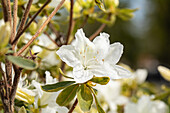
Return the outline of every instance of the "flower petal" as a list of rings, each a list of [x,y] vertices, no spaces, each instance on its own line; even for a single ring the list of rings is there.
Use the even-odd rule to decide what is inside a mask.
[[[76,33],[75,35],[76,39],[76,40],[74,44],[75,48],[78,49],[79,52],[84,53],[85,49],[86,51],[86,47],[90,46],[88,47],[94,48],[94,44],[86,37],[82,29],[79,29]]]
[[[93,76],[93,74],[88,70],[84,70],[83,66],[77,66],[73,68],[73,73],[74,79],[76,82],[77,83],[84,83],[91,79]]]
[[[60,48],[56,53],[58,54],[62,61],[63,61],[68,65],[72,67],[73,67],[77,65],[81,63],[80,62],[77,51],[75,50],[74,46],[70,45],[64,45],[61,47]]]
[[[111,43],[110,48],[107,55],[105,59],[106,61],[112,64],[116,64],[120,59],[121,56],[123,52],[123,45],[118,42],[113,44],[112,45]]]
[[[97,36],[93,41],[93,42],[95,46],[96,51],[96,55],[97,59],[103,59],[108,52],[110,46],[109,35],[105,33],[100,33],[100,36]]]
[[[110,76],[108,77],[112,76],[117,78],[117,72],[118,71],[114,70],[114,68],[107,63],[103,63],[105,64],[100,65],[102,64],[98,64],[90,66],[90,69],[89,69],[93,74],[94,75],[98,77],[106,76]]]
[[[122,67],[118,65],[115,65],[114,68],[117,72],[117,77],[114,76],[113,79],[117,79],[126,78],[130,77],[132,74],[132,73]]]

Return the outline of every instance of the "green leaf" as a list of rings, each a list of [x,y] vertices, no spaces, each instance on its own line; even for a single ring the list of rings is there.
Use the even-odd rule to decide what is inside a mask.
[[[70,86],[69,86],[62,91],[59,95],[56,100],[56,103],[60,105],[61,106],[65,106],[69,104],[74,98],[76,95],[76,93],[79,87],[79,84],[75,84]]]
[[[95,93],[93,89],[90,87],[90,89],[92,92],[95,99],[96,106],[99,113],[105,113],[105,112],[100,105],[98,101]]]
[[[93,102],[93,97],[90,90],[86,85],[87,84],[82,84],[79,91],[77,95],[78,100],[81,110],[83,110],[85,112],[89,111]]]
[[[117,12],[117,16],[123,20],[125,20],[125,21],[130,19],[133,18],[134,14],[133,16],[133,12],[134,12],[138,9],[117,9],[116,12]]]
[[[53,84],[46,85],[42,86],[42,88],[44,91],[51,92],[56,92],[76,82],[74,81],[64,81],[60,82]]]
[[[19,111],[18,113],[27,113],[25,108],[26,107],[22,106]]]
[[[102,85],[106,85],[110,80],[110,78],[108,77],[94,77],[89,81],[91,81],[95,83],[101,84]]]
[[[66,78],[75,79],[71,77],[70,77],[65,74],[64,73],[61,69],[62,68],[59,68],[59,72]]]
[[[103,11],[105,11],[104,5],[102,0],[95,0],[96,5]]]
[[[33,70],[37,68],[37,66],[35,62],[29,59],[25,59],[21,57],[17,56],[7,56],[7,59],[18,66],[25,69],[29,70]]]

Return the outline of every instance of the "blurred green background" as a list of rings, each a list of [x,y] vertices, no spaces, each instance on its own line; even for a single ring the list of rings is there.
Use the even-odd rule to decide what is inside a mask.
[[[122,8],[138,8],[138,10],[134,13],[134,17],[132,20],[128,21],[123,21],[120,19],[118,17],[113,27],[106,27],[103,31],[110,34],[111,43],[117,41],[121,42],[124,46],[124,51],[123,58],[122,56],[121,60],[123,63],[127,64],[134,69],[141,68],[146,68],[148,71],[149,75],[148,80],[151,80],[169,83],[165,81],[164,81],[157,71],[157,67],[158,65],[162,65],[167,67],[170,68],[170,0],[120,0],[120,4],[119,7]],[[100,25],[99,23],[95,23],[95,26],[90,24],[85,26],[85,31],[87,36],[90,36]]]

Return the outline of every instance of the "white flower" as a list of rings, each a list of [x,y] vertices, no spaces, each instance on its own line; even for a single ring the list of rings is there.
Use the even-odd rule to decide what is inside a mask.
[[[124,105],[129,102],[128,98],[122,95],[121,94],[121,82],[119,81],[112,81],[112,80],[106,85],[98,85],[95,87],[98,91],[98,98],[102,101],[103,99],[106,103],[107,101],[107,104],[110,110],[110,113],[116,113],[117,109],[117,105]]]
[[[146,69],[138,69],[132,74],[135,76],[132,76],[134,80],[136,80],[137,83],[140,84],[144,83],[147,77],[148,73]]]
[[[151,100],[151,97],[147,96],[142,96],[138,101],[136,104],[131,102],[126,105],[125,108],[125,113],[168,113],[168,109],[167,105],[163,102],[158,100],[154,101]]]
[[[51,112],[49,113],[57,113],[55,112],[62,113],[67,113],[68,111],[69,110],[65,107],[60,106],[56,103],[56,99],[59,93],[60,92],[46,92],[41,89],[41,85],[43,85],[39,83],[34,80],[33,79],[32,84],[36,89],[35,88],[35,93],[37,94],[35,98],[36,98],[35,102],[34,104],[37,109],[39,105],[40,106],[44,106],[47,105],[47,107],[43,108],[42,111],[45,110],[45,111],[47,110],[51,110]],[[50,75],[51,74],[47,71],[45,72],[46,74],[46,84],[52,84],[57,82],[56,78],[53,79]],[[45,113],[44,111],[43,113]]]
[[[95,76],[108,76],[112,79],[118,79],[128,77],[130,76],[130,72],[120,66],[116,65],[116,64],[119,60],[123,52],[123,45],[119,43],[118,42],[110,45],[109,36],[109,35],[105,33],[101,33],[99,37],[98,35],[92,42],[87,38],[86,38],[84,33],[82,29],[79,29],[75,35],[76,39],[74,44],[72,45],[63,45],[57,52],[57,53],[61,59],[62,60],[68,65],[72,67],[73,67],[73,72],[74,80],[78,83],[83,83],[89,80]]]
[[[23,76],[25,77],[20,77],[20,79],[18,85],[16,94],[15,98],[19,99],[17,100],[22,100],[23,101],[31,104],[34,103],[34,98],[35,94],[32,90],[28,89],[29,87],[27,83],[26,78],[28,76]]]

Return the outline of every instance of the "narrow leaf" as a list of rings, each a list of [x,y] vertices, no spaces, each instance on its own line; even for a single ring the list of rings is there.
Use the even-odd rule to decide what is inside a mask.
[[[60,105],[60,106],[64,106],[69,104],[74,98],[76,95],[76,93],[79,87],[79,84],[75,84],[70,86],[69,86],[62,91],[59,95],[56,100],[56,103]]]
[[[84,84],[82,85],[81,85],[80,89],[77,95],[78,101],[81,109],[85,112],[89,111],[93,102],[93,97],[89,88]]]
[[[29,59],[27,59],[17,56],[7,56],[7,59],[18,66],[25,69],[29,70],[33,70],[37,68],[37,66],[35,62]]]
[[[46,85],[42,86],[42,88],[44,91],[51,92],[56,92],[76,82],[74,81],[64,81],[60,82],[53,84]]]
[[[19,111],[18,113],[27,113],[25,108],[26,107],[22,106]]]
[[[106,85],[110,80],[110,78],[108,77],[94,77],[89,81],[91,81],[95,83],[101,84],[102,85]]]
[[[92,92],[95,99],[96,106],[99,113],[105,113],[105,112],[100,105],[98,101],[95,93],[93,89],[91,87],[90,89]]]
[[[132,13],[134,12],[138,9],[117,9],[116,13],[117,11],[117,16],[123,20],[125,20],[125,21],[130,19],[133,18],[134,14]]]
[[[65,74],[64,73],[61,69],[62,68],[59,68],[59,72],[66,78],[75,79],[71,77],[70,77]]]

